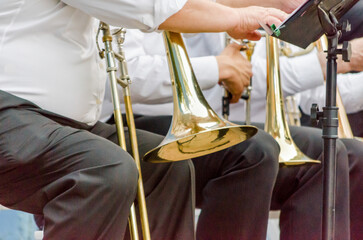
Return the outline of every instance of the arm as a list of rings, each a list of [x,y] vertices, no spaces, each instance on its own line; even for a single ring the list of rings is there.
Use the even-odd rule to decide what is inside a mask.
[[[320,67],[318,59],[316,55],[316,51],[312,52],[302,56],[290,58],[284,57],[279,57],[280,69],[281,85],[284,97],[295,94],[302,91],[313,88],[323,84],[324,82],[323,74]],[[261,98],[265,98],[266,94],[266,52],[265,41],[260,40],[256,45],[254,54],[252,60],[254,78],[253,76],[253,86],[254,96],[261,96]]]
[[[287,16],[287,14],[279,10],[271,8],[254,7],[240,8],[232,8],[216,3],[204,0],[189,0],[181,10],[167,19],[165,22],[160,25],[159,29],[164,30],[171,30],[177,32],[227,32],[232,37],[238,39],[248,38],[246,39],[256,40],[260,39],[261,35],[257,30],[260,26],[259,22],[266,23],[270,25],[274,24],[279,25]]]
[[[163,103],[172,101],[172,96],[170,76],[161,34],[155,33],[146,34],[136,30],[129,30],[126,36],[125,49],[128,62],[129,71],[132,82],[131,89],[134,103]],[[198,82],[202,90],[205,90],[214,87],[218,82],[223,85],[232,93],[233,97],[232,102],[237,102],[239,99],[245,86],[249,84],[249,80],[252,75],[251,65],[240,53],[238,44],[231,44],[224,49],[220,55],[216,57],[212,56],[196,57],[190,59]]]
[[[359,38],[351,41],[352,53],[351,57],[350,62],[344,62],[341,55],[338,55],[337,64],[337,73],[346,73],[354,71],[357,72],[363,71],[363,38]],[[319,61],[324,75],[324,79],[326,79],[326,53],[324,52],[319,52],[318,55]]]
[[[136,28],[147,31],[152,31],[157,29],[178,32],[187,32],[191,33],[200,32],[228,32],[233,38],[243,38],[260,39],[260,34],[255,30],[260,27],[259,22],[279,25],[283,19],[287,17],[286,13],[276,9],[270,8],[255,7],[235,9],[216,3],[205,0],[109,0],[105,1],[93,0],[61,0],[65,3],[107,23],[114,26],[122,26],[128,28]]]
[[[280,9],[288,13],[290,13],[298,7],[303,3],[307,1],[305,0],[216,0],[216,2],[224,5],[232,7],[237,8],[252,6],[271,7],[275,8]]]
[[[129,72],[132,83],[130,87],[132,99],[134,103],[153,104],[158,104],[168,102],[172,102],[172,93],[169,69],[164,47],[162,34],[156,33],[146,33],[136,30],[128,30],[126,34],[125,49]],[[216,58],[212,56],[202,57],[191,58],[191,62],[199,84],[202,90],[208,89],[214,86],[218,83],[218,70]]]
[[[348,74],[339,74],[337,79],[338,87],[345,109],[348,114],[357,112],[363,110],[363,86],[361,82],[363,78],[363,72],[358,73]],[[314,89],[308,90],[301,93],[300,95],[303,96],[300,101],[300,106],[304,113],[310,115],[310,110],[312,103],[317,103],[321,107],[325,106],[325,84]]]

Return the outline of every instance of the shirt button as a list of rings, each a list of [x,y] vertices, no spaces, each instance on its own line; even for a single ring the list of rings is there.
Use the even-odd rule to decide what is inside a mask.
[[[104,64],[101,62],[99,62],[99,65],[100,69],[104,69]]]
[[[102,101],[98,98],[96,98],[96,103],[97,105],[101,105],[102,103]]]

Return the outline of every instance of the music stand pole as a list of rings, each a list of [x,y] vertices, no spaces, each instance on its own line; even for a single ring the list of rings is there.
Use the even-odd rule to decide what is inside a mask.
[[[312,121],[322,120],[322,123],[324,146],[323,177],[323,207],[322,230],[322,240],[330,240],[334,239],[335,213],[336,180],[336,141],[338,137],[338,107],[336,107],[337,72],[337,54],[343,54],[343,61],[349,61],[350,53],[349,43],[345,42],[342,49],[338,49],[338,40],[342,30],[348,30],[348,24],[340,25],[333,14],[325,12],[321,7],[318,12],[321,23],[328,40],[327,60],[326,79],[326,105],[320,113],[316,104],[313,105],[312,110]]]

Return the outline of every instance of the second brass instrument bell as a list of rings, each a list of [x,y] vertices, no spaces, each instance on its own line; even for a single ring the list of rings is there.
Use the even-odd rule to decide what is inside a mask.
[[[257,132],[257,128],[253,126],[243,125],[236,125],[221,118],[214,112],[205,99],[197,82],[181,36],[179,33],[170,32],[164,31],[164,39],[168,60],[173,90],[174,111],[173,116],[172,123],[166,136],[159,146],[145,154],[143,160],[156,163],[161,162],[179,161],[197,157],[212,153],[230,147],[254,136]]]

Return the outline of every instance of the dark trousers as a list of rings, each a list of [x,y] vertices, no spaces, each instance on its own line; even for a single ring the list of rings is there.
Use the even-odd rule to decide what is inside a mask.
[[[0,204],[15,209],[45,216],[44,239],[75,239],[90,240],[101,239],[110,240],[122,239],[125,233],[130,207],[135,198],[138,173],[132,157],[115,144],[116,140],[115,127],[100,122],[92,127],[43,110],[28,101],[0,91]],[[194,216],[193,207],[191,161],[182,161],[177,163],[156,164],[142,163],[142,170],[152,238],[157,240],[172,239],[194,239]],[[137,130],[140,155],[157,146],[162,139],[159,135]]]
[[[350,222],[351,238],[352,240],[356,240],[363,239],[363,184],[362,180],[363,176],[363,142],[353,139],[341,139],[346,148],[348,152],[349,166],[349,174],[350,208],[350,216],[351,224]]]
[[[279,153],[279,148],[276,142],[269,135],[262,131],[259,131],[254,137],[228,149],[224,150],[205,156],[193,159],[196,176],[196,206],[202,210],[197,225],[197,240],[252,240],[266,240],[267,223],[270,206],[270,200],[274,183],[276,178],[278,168],[278,164],[276,160]],[[171,116],[150,117],[144,116],[136,116],[135,121],[138,128],[164,135],[167,133],[171,120]]]
[[[258,162],[266,157],[265,154],[271,154],[271,147],[276,148],[271,142],[271,138],[264,131],[259,131],[258,135],[240,145],[248,147],[235,149],[240,154],[209,156],[210,161],[205,162],[200,159],[193,159],[196,173],[196,186],[197,206],[202,209],[201,216],[198,222],[197,239],[263,239],[256,238],[251,235],[247,238],[241,237],[243,232],[261,231],[265,234],[265,225],[261,225],[262,220],[258,220],[255,216],[260,216],[262,209],[256,208],[256,204],[271,201],[271,210],[281,210],[280,223],[281,235],[280,240],[321,239],[322,189],[322,164],[280,168],[271,200],[267,195],[260,199],[262,192],[268,189],[260,187],[267,181],[266,175],[270,170],[266,169],[259,171],[251,172],[251,175],[245,175],[252,169],[246,169],[246,165],[237,164],[246,161]],[[339,181],[337,186],[336,211],[336,239],[349,240],[349,200],[348,165],[347,152],[342,142],[338,141],[337,146],[337,156],[338,160],[337,171]],[[302,127],[291,127],[291,134],[295,142],[305,154],[312,158],[322,160],[322,144],[321,131],[318,129]],[[139,116],[136,120],[137,127],[165,135],[170,124],[171,116],[154,117],[150,116]],[[221,222],[227,218],[233,219],[235,228],[226,226]],[[278,157],[273,150],[274,154],[269,156],[269,160],[278,161]],[[263,124],[254,124],[259,127],[263,129]],[[254,146],[248,145],[249,141],[253,141]],[[211,234],[206,233],[208,225]],[[237,184],[241,184],[241,188],[236,188]],[[208,208],[213,205],[214,211]],[[243,170],[244,174],[239,174]]]

